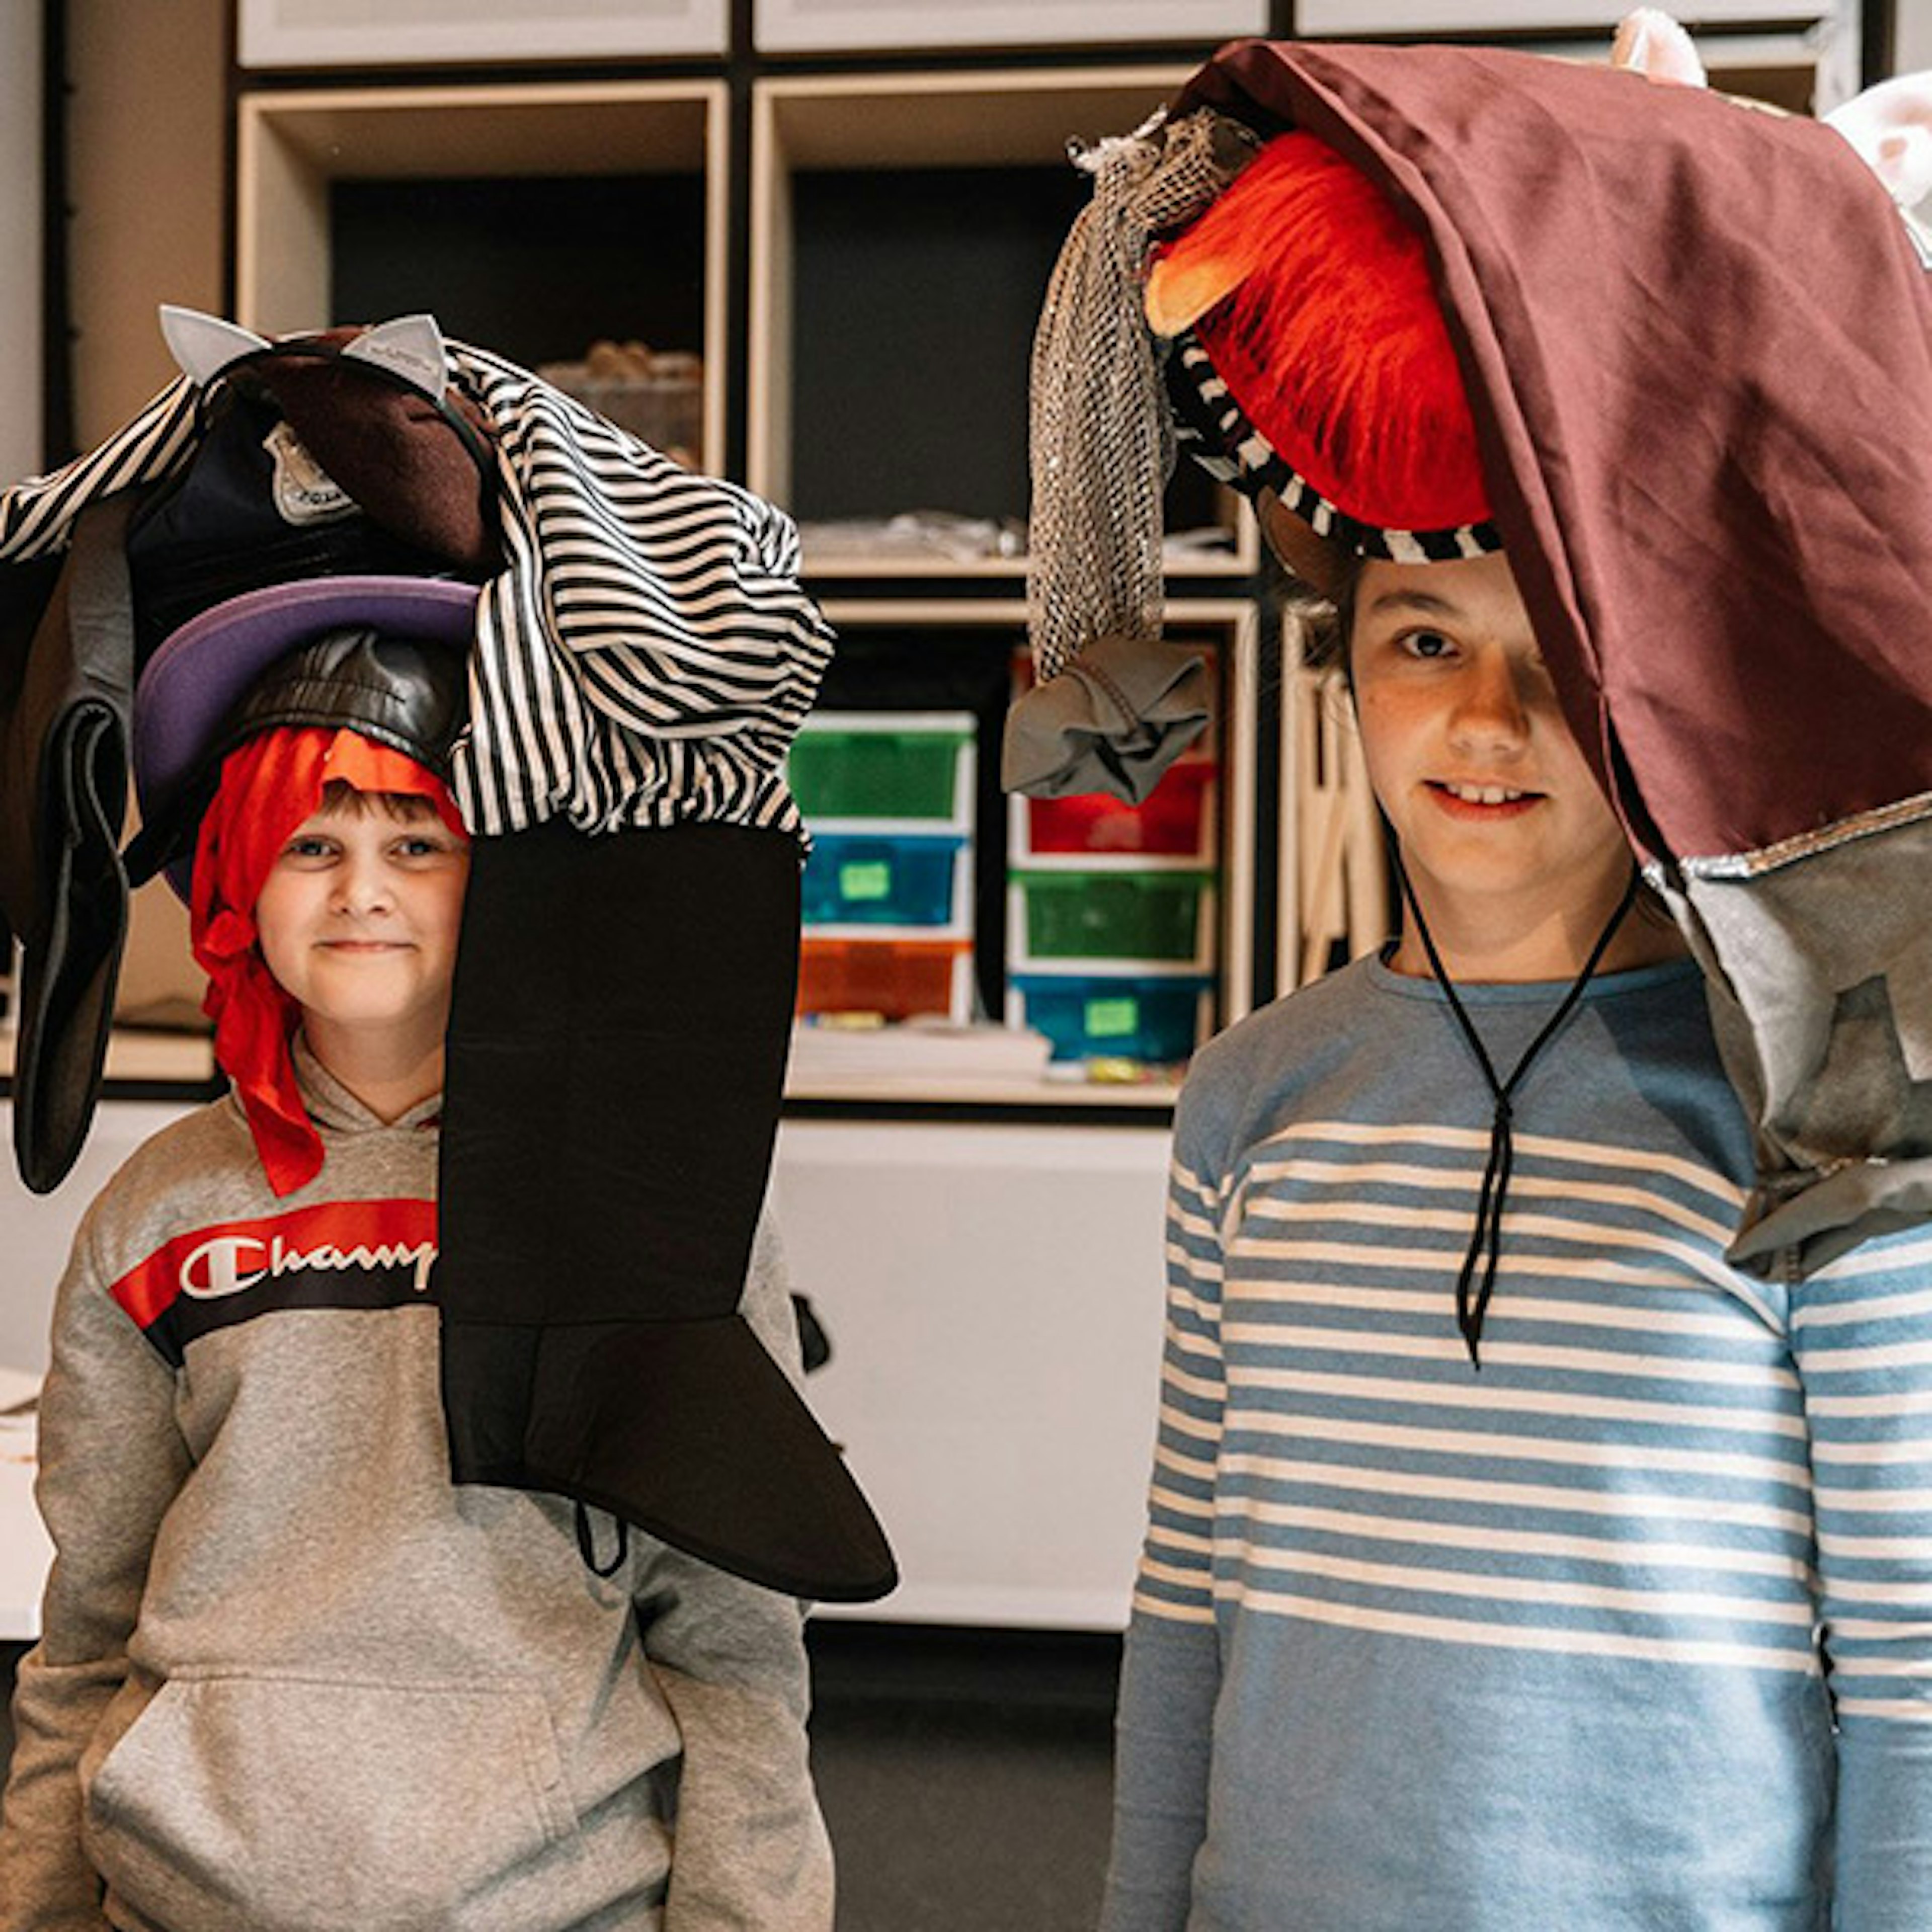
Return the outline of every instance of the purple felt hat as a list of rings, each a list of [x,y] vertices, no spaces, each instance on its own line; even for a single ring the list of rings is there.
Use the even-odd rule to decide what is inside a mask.
[[[380,640],[428,641],[466,654],[474,634],[478,591],[475,585],[424,577],[363,575],[311,579],[273,585],[229,599],[201,613],[169,635],[154,652],[139,678],[133,705],[132,761],[143,837],[179,893],[186,898],[189,862],[178,852],[183,806],[217,758],[231,747],[237,711],[273,666],[314,640],[344,630],[372,633]],[[337,722],[366,724],[358,707],[389,694],[364,686],[337,693],[313,715],[293,710],[250,723],[250,731],[272,723]]]

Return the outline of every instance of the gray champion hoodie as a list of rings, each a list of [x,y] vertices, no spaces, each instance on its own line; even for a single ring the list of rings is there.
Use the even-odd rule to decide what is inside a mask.
[[[317,1179],[282,1200],[268,1190],[242,1112],[231,1097],[196,1112],[139,1149],[88,1210],[57,1298],[37,1496],[56,1548],[39,1644],[21,1664],[14,1709],[17,1744],[0,1820],[0,1927],[5,1932],[487,1932],[827,1931],[832,1920],[830,1858],[806,1755],[807,1678],[798,1606],[632,1531],[626,1557],[608,1579],[586,1565],[568,1502],[510,1490],[452,1486],[442,1432],[433,1280],[437,1101],[383,1125],[298,1045],[297,1066],[326,1153]],[[743,1304],[752,1325],[795,1374],[796,1341],[776,1237],[761,1228]],[[616,1553],[615,1526],[593,1517],[599,1564]]]

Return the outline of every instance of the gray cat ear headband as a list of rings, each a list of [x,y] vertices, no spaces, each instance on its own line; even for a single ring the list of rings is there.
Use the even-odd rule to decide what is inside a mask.
[[[441,330],[432,315],[417,314],[392,320],[353,334],[339,350],[343,358],[386,370],[433,402],[441,401],[449,383],[449,365]],[[287,352],[289,345],[277,344],[232,322],[176,305],[162,304],[158,310],[162,335],[179,368],[197,385],[206,388],[240,362],[255,356]]]

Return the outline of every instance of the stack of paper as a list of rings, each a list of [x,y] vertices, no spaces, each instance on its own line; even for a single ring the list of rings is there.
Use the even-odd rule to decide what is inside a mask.
[[[797,1089],[872,1083],[896,1087],[914,1084],[932,1087],[1033,1082],[1044,1078],[1051,1048],[1046,1037],[1032,1030],[920,1017],[895,1024],[860,1027],[802,1022],[794,1028],[789,1084]]]

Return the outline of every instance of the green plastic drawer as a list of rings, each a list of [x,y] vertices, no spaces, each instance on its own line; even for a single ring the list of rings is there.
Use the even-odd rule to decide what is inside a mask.
[[[1016,873],[1014,882],[1022,905],[1018,909],[1018,963],[1084,959],[1142,960],[1176,963],[1207,963],[1204,914],[1211,875],[1199,872],[1065,872]]]
[[[1030,1026],[1048,1037],[1056,1062],[1116,1057],[1156,1064],[1172,1064],[1185,1060],[1200,1041],[1209,1022],[1210,980],[1196,976],[1015,975],[1008,980],[1008,1023]]]
[[[892,820],[933,821],[952,824],[970,822],[972,802],[969,754],[976,736],[970,717],[953,725],[914,722],[894,724],[808,722],[794,742],[788,764],[788,782],[808,821]]]

